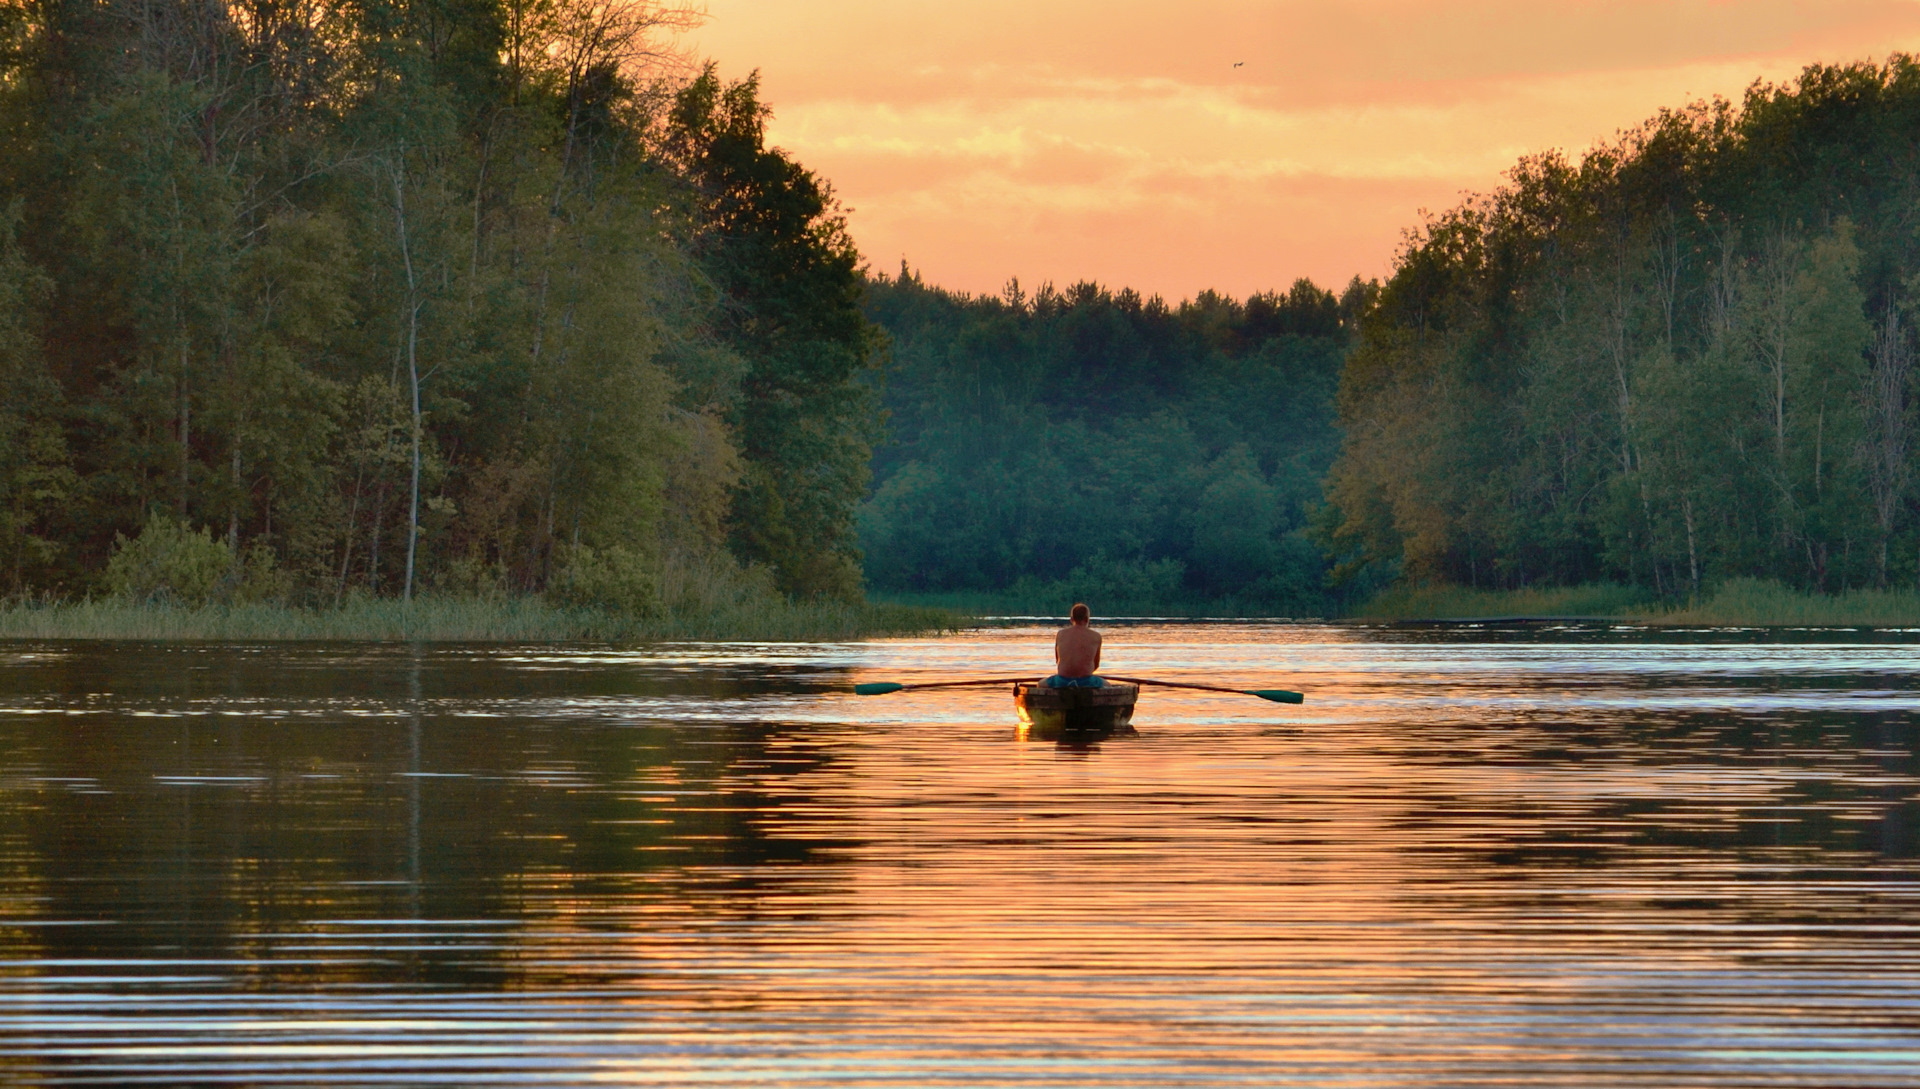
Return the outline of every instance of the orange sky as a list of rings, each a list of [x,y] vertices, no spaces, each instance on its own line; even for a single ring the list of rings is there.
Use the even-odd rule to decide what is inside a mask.
[[[1308,276],[1326,285],[1386,274],[1403,229],[1473,190],[1490,189],[1520,154],[1552,148],[1579,150],[1668,106],[1717,93],[1735,97],[1755,78],[1789,78],[1808,62],[1880,59],[1896,49],[1920,50],[1920,0],[1183,0],[706,0],[711,20],[684,42],[734,78],[761,69],[764,99],[774,107],[771,141],[831,181],[847,206],[853,234],[873,268],[892,272],[904,258],[934,284],[993,293],[1013,275],[1028,285],[1089,279],[1180,299],[1210,286],[1241,296]]]

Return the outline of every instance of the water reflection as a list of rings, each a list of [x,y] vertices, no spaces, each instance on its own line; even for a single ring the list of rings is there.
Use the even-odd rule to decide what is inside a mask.
[[[638,1083],[929,1084],[1920,1084],[1920,875],[1911,633],[1698,633],[1654,642],[1646,632],[1158,625],[1113,632],[1110,667],[1155,677],[1304,688],[1306,706],[1162,689],[1142,695],[1137,736],[1073,745],[1021,738],[1002,689],[853,698],[853,682],[1018,673],[1046,655],[1046,633],[1019,629],[872,644],[526,648],[13,645],[0,668],[0,1080],[24,1082]]]

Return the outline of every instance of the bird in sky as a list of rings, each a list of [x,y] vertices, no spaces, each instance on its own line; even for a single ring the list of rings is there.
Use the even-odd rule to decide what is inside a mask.
[[[1236,68],[1244,66],[1244,62],[1235,62],[1232,66]]]

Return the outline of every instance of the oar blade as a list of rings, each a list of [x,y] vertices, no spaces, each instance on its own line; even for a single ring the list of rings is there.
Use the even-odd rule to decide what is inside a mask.
[[[1296,704],[1304,703],[1304,695],[1300,692],[1284,690],[1253,690],[1248,693],[1273,702]]]
[[[906,686],[900,683],[884,682],[856,684],[854,691],[858,695],[864,696],[881,695],[900,691]]]

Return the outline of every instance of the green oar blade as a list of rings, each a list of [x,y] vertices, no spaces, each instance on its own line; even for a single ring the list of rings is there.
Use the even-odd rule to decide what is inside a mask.
[[[1303,693],[1285,690],[1252,690],[1247,693],[1274,702],[1296,704],[1301,704],[1304,700]]]
[[[900,683],[884,682],[856,684],[854,691],[858,695],[865,696],[887,694],[902,690],[906,686]]]

